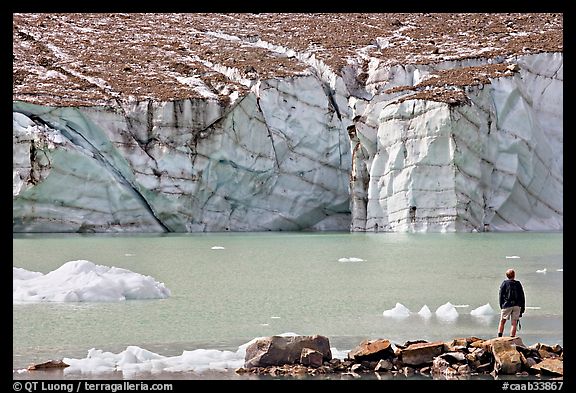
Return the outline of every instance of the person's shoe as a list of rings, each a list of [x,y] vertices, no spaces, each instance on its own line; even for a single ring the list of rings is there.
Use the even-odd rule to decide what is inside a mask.
[[[498,333],[498,337],[502,337],[503,333]]]

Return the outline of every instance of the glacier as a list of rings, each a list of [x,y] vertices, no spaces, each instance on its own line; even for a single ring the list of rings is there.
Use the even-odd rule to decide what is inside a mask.
[[[13,102],[13,232],[90,232],[127,231],[156,232],[320,230],[444,232],[473,231],[563,230],[563,56],[560,52],[518,56],[510,60],[520,69],[490,79],[489,83],[451,88],[467,97],[464,104],[417,97],[413,90],[392,89],[399,86],[414,86],[440,70],[482,65],[482,61],[453,62],[417,67],[387,66],[370,71],[366,88],[360,94],[349,78],[337,76],[331,92],[320,74],[262,80],[230,106],[222,107],[216,100],[196,98],[162,102],[131,100],[118,107],[50,107],[18,101]]]
[[[559,231],[563,230],[563,51],[562,14],[129,14],[13,14],[13,232],[181,232],[276,231],[428,232]]]
[[[405,99],[401,96],[378,91],[371,100],[355,99],[352,104],[356,121],[351,127],[353,150],[351,206],[353,231],[403,231],[420,232],[558,230],[563,229],[563,125],[562,54],[523,55],[513,60],[520,67],[518,72],[492,79],[488,85],[464,86],[468,103],[461,105],[422,99]],[[399,84],[416,79],[418,68],[396,74],[395,79],[404,79]]]
[[[14,176],[13,189],[14,232],[45,232],[158,231],[181,232],[208,231],[324,230],[341,229],[349,224],[348,181],[351,160],[347,133],[317,78],[310,76],[289,80],[272,80],[261,83],[225,114],[217,103],[201,100],[186,100],[160,103],[134,102],[118,111],[101,108],[49,108],[21,102],[14,102]]]

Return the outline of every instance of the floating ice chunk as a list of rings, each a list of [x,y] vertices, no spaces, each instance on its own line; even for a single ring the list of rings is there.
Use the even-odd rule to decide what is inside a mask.
[[[421,316],[425,318],[429,318],[432,316],[432,312],[431,311],[427,305],[425,305],[420,309],[421,310],[417,313]]]
[[[135,255],[136,254],[128,253],[123,254],[127,257],[131,257]]]
[[[538,310],[542,308],[539,306],[526,306],[525,309],[529,309]]]
[[[507,256],[504,258],[509,259],[518,259],[521,257],[519,256],[514,255],[512,256]]]
[[[384,316],[391,317],[408,317],[410,314],[410,310],[406,307],[400,303],[396,303],[395,307],[391,309],[385,310],[383,313]]]
[[[210,248],[213,250],[218,250],[225,249],[225,247],[221,246],[214,246]]]
[[[556,271],[561,272],[563,272],[563,268],[559,268],[561,269],[556,269]]]
[[[483,305],[472,310],[471,310],[470,314],[474,316],[486,316],[493,315],[497,314],[495,310],[491,307],[490,303],[486,303],[488,304]]]
[[[335,347],[331,347],[330,350],[331,350],[332,358],[343,360],[347,358],[350,351],[351,350],[339,350]]]
[[[545,267],[544,269],[536,270],[536,273],[541,273],[545,274],[547,271],[547,270]]]
[[[32,272],[19,268],[13,268],[13,302],[90,302],[123,301],[129,299],[145,299],[166,298],[171,295],[170,290],[162,283],[149,276],[146,276],[121,268],[98,265],[86,260],[68,261],[59,268],[46,274]]]
[[[459,314],[458,313],[455,307],[449,302],[446,303],[437,308],[436,312],[435,312],[437,317],[444,320],[453,320],[457,318]]]
[[[456,308],[466,308],[470,306],[467,304],[462,304],[460,305],[452,305]]]
[[[360,262],[365,261],[361,258],[351,257],[347,258],[341,258],[337,260],[340,262]]]
[[[190,351],[183,351],[182,355],[169,357],[163,356],[136,346],[130,346],[118,354],[95,349],[89,350],[86,358],[82,359],[63,358],[64,363],[71,365],[64,370],[65,375],[76,374],[91,374],[108,373],[120,371],[124,374],[129,374],[147,372],[153,373],[194,371],[201,372],[208,369],[219,371],[241,367],[244,363],[245,347],[241,345],[236,352],[207,349],[198,349]]]
[[[279,319],[282,317],[276,316],[272,316],[269,318],[274,319]]]

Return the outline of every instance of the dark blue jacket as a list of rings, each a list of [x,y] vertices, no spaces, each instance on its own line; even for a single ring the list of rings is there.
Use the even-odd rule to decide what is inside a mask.
[[[520,282],[512,279],[508,279],[503,281],[500,287],[499,294],[499,298],[500,308],[502,309],[514,306],[520,306],[521,310],[521,315],[525,310],[525,296],[523,288]]]

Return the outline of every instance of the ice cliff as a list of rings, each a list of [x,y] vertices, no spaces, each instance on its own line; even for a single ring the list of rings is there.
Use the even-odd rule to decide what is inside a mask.
[[[353,154],[352,177],[352,230],[381,231],[561,230],[563,215],[563,125],[563,57],[557,53],[518,57],[502,74],[490,78],[490,84],[472,83],[446,91],[426,91],[428,97],[420,97],[418,92],[390,93],[391,89],[376,94],[369,100],[351,100],[356,120],[350,128]],[[403,84],[421,84],[422,74],[434,79],[436,70],[397,67],[394,77]],[[458,69],[468,68],[469,73],[486,69],[473,65],[461,64]],[[435,100],[435,95],[450,94],[440,100]]]
[[[161,30],[170,24],[156,25],[156,51],[169,46],[169,68],[145,69],[150,60],[167,58],[155,52],[126,54],[118,69],[98,69],[117,63],[109,48],[83,56],[88,40],[41,30],[42,24],[76,22],[67,29],[79,29],[87,38],[112,16],[91,16],[81,20],[51,15],[15,15],[13,130],[13,232],[158,232],[320,230],[385,231],[472,231],[563,230],[563,53],[543,24],[531,29],[546,35],[546,48],[517,50],[479,49],[468,54],[436,39],[436,49],[397,63],[382,56],[382,51],[396,50],[416,39],[409,36],[410,26],[426,19],[391,19],[391,31],[382,31],[367,45],[351,45],[353,53],[324,52],[296,41],[284,42],[265,29],[254,35],[255,25],[225,24],[222,16],[210,15],[200,25],[191,27],[198,17],[187,16],[189,40],[162,44]],[[504,19],[510,41],[529,36],[527,26],[544,22],[519,18]],[[151,40],[145,26],[138,25],[140,35],[124,35],[134,48]],[[290,26],[287,18],[270,18]],[[88,61],[95,61],[92,72],[86,70]],[[123,27],[131,28],[129,14]],[[526,23],[522,31],[510,28]],[[166,80],[155,80],[160,73]]]

